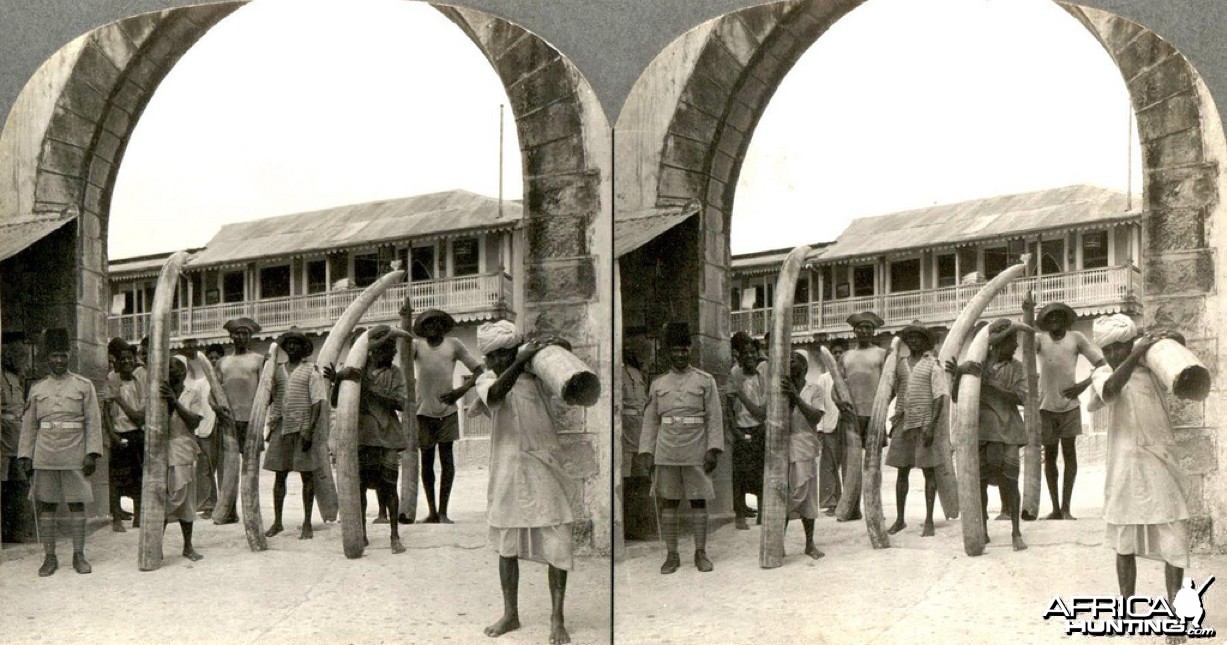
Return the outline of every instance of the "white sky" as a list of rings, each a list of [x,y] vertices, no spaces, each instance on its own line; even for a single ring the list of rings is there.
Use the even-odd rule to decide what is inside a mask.
[[[732,222],[732,252],[739,253],[835,239],[852,218],[997,195],[1085,183],[1126,190],[1130,109],[1124,81],[1108,54],[1081,24],[1049,0],[871,0],[839,21],[802,57],[778,89],[753,135],[738,186]],[[1134,130],[1134,192],[1140,192],[1141,163]]]
[[[499,105],[508,100],[495,71],[473,43],[438,11],[426,4],[396,0],[257,0],[221,21],[184,55],[156,91],[132,135],[118,175],[111,210],[109,256],[114,259],[202,246],[226,223],[360,202],[461,188],[492,196],[497,195]],[[511,107],[506,108],[504,197],[521,198],[521,163]]]
[[[507,99],[496,74],[475,46],[449,21],[428,5],[398,0],[258,0],[223,20],[183,57],[155,93],[130,140],[118,177],[112,204],[109,255],[114,259],[204,245],[224,223],[359,202],[458,188],[495,196],[498,178],[498,106]],[[732,251],[738,253],[834,239],[854,217],[1000,194],[1087,183],[1125,190],[1129,98],[1117,68],[1088,31],[1049,0],[872,0],[842,19],[805,54],[779,88],[755,132],[739,183],[733,221]],[[510,109],[506,112],[505,197],[517,200],[522,190],[520,156]],[[1134,188],[1141,186],[1135,136]]]

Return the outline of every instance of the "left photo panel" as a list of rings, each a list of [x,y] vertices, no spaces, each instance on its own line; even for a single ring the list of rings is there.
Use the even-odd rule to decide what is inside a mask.
[[[2,361],[0,479],[0,615],[41,617],[38,638],[59,641],[142,640],[413,642],[612,643],[612,554],[618,546],[613,498],[614,299],[611,129],[587,81],[570,61],[538,36],[510,21],[474,10],[398,0],[259,0],[200,4],[135,15],[109,3],[84,8],[68,22],[20,9],[30,50],[44,49],[15,86],[0,91],[0,357]],[[91,600],[64,612],[65,595]]]

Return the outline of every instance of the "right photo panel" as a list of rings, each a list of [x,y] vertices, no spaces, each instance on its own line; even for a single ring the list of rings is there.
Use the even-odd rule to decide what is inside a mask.
[[[808,0],[762,4],[709,19],[670,42],[641,74],[614,120],[614,416],[614,634],[618,643],[939,642],[1046,642],[1066,637],[1138,635],[1175,642],[1214,636],[1213,611],[1227,612],[1227,594],[1207,592],[1224,565],[1222,447],[1214,435],[1219,315],[1212,251],[1226,141],[1208,81],[1158,26],[1096,8],[1056,2]]]

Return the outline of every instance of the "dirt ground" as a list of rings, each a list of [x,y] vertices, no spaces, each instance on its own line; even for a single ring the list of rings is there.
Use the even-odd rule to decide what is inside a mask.
[[[626,559],[615,570],[615,629],[619,643],[929,643],[1044,643],[1062,640],[1065,628],[1060,620],[1040,618],[1055,595],[1117,594],[1113,554],[1104,544],[1104,524],[1100,517],[1104,472],[1101,464],[1085,464],[1080,469],[1072,512],[1079,520],[1024,522],[1021,529],[1029,550],[1015,553],[1011,548],[1009,522],[993,521],[1000,506],[994,489],[990,489],[989,545],[984,555],[972,559],[963,553],[959,520],[937,519],[937,537],[920,537],[924,514],[922,474],[912,473],[905,530],[892,538],[891,549],[876,551],[870,548],[864,522],[840,523],[826,516],[817,520],[816,543],[827,555],[816,562],[802,554],[804,532],[794,520],[786,536],[786,558],[783,567],[766,571],[758,566],[760,527],[738,532],[726,524],[709,539],[708,552],[716,570],[702,575],[693,567],[690,536],[681,535],[682,569],[666,577],[658,572],[665,555],[660,543],[629,542]],[[1205,595],[1206,625],[1217,629],[1219,641],[1227,634],[1227,590],[1214,585]],[[1201,584],[1210,574],[1227,579],[1227,556],[1193,556],[1188,573]],[[1161,563],[1138,560],[1138,594],[1163,594],[1163,571]],[[894,470],[886,468],[882,495],[888,524],[894,520]],[[1164,638],[1132,638],[1127,642],[1162,643]],[[1042,513],[1050,511],[1045,491]]]
[[[286,532],[269,540],[269,551],[254,553],[248,549],[241,524],[217,526],[210,521],[197,521],[194,542],[205,558],[193,564],[180,556],[181,539],[178,527],[169,526],[164,543],[165,562],[158,572],[138,572],[136,561],[138,532],[113,533],[106,524],[88,536],[86,550],[94,572],[82,577],[71,569],[71,543],[63,538],[58,545],[60,569],[50,578],[37,578],[43,550],[36,543],[6,547],[0,570],[0,642],[323,642],[491,643],[481,630],[502,613],[496,557],[488,548],[485,519],[486,469],[462,469],[458,473],[450,511],[455,524],[400,526],[407,553],[392,555],[386,525],[367,526],[372,544],[360,560],[347,560],[342,553],[340,525],[315,519],[315,539],[297,540],[302,514],[300,486],[291,478],[285,513]],[[567,623],[575,643],[608,643],[610,630],[609,559],[576,557],[576,570],[569,575],[566,611]],[[520,597],[521,629],[497,639],[504,644],[548,642],[550,605],[544,565],[527,562],[521,564]],[[271,473],[261,481],[265,525],[271,524]],[[419,501],[419,517],[425,517],[425,500]],[[375,517],[373,493],[368,517]]]
[[[304,639],[362,643],[547,643],[549,595],[543,566],[525,562],[521,569],[521,629],[492,642],[480,633],[501,611],[495,558],[486,545],[484,469],[462,469],[458,474],[451,526],[421,525],[401,527],[408,553],[393,556],[387,547],[387,526],[372,526],[372,547],[356,562],[342,556],[339,525],[315,523],[315,540],[297,540],[302,501],[292,479],[287,504],[287,532],[270,540],[269,552],[250,553],[240,526],[198,522],[197,545],[206,558],[195,564],[179,557],[180,533],[172,525],[165,541],[166,563],[158,572],[136,570],[136,531],[115,535],[104,524],[86,543],[95,573],[82,577],[71,571],[69,542],[60,540],[61,569],[49,579],[36,577],[42,549],[36,544],[6,547],[0,577],[0,642],[286,642]],[[683,569],[669,577],[658,574],[664,551],[659,543],[632,542],[615,570],[617,643],[768,643],[919,642],[1036,643],[1062,639],[1062,623],[1040,618],[1055,595],[1116,593],[1112,553],[1105,547],[1098,505],[1103,485],[1102,465],[1082,465],[1074,507],[1077,522],[1024,522],[1025,553],[1010,550],[1008,522],[989,521],[992,541],[983,557],[969,558],[962,552],[959,522],[938,519],[936,538],[920,537],[923,502],[920,473],[913,473],[906,528],[884,552],[870,549],[863,523],[839,523],[825,517],[818,520],[817,541],[827,556],[815,562],[802,555],[802,530],[795,521],[787,534],[787,557],[781,569],[758,568],[759,527],[737,532],[727,523],[713,533],[708,549],[716,571],[702,575],[692,567],[689,535],[682,536]],[[579,557],[568,584],[567,620],[576,643],[608,643],[610,630],[609,560]],[[1227,591],[1219,581],[1205,596],[1206,626],[1227,631]],[[1227,556],[1194,556],[1189,573],[1200,582],[1211,574],[1227,580]],[[1162,565],[1139,560],[1139,593],[1162,593]],[[883,492],[888,521],[893,518],[893,470],[888,468]],[[995,517],[999,502],[992,492],[989,513]],[[1161,643],[1163,639],[1139,638],[1128,642]],[[266,498],[266,524],[273,516]]]

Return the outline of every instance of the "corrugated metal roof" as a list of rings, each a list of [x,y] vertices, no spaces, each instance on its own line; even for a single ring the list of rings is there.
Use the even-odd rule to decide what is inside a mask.
[[[614,248],[615,257],[619,258],[637,249],[682,222],[698,213],[699,205],[696,201],[680,206],[666,207],[621,214],[615,222]]]
[[[145,275],[155,275],[159,274],[166,261],[173,253],[167,252],[154,255],[140,256],[110,261],[108,270],[110,275],[114,277],[137,277]],[[191,256],[202,249],[189,249],[189,263]]]
[[[0,224],[0,261],[8,259],[76,218],[75,210],[70,209],[64,213],[34,213],[31,217],[17,222]]]
[[[386,243],[407,238],[440,237],[452,233],[515,227],[522,220],[522,203],[514,201],[503,201],[503,213],[500,218],[497,199],[461,190],[449,191],[338,207],[309,212],[285,215],[225,225],[190,262],[193,267],[241,262],[257,259]]]
[[[937,206],[878,216],[855,219],[833,244],[811,256],[826,261],[863,256],[879,255],[940,246],[953,246],[997,238],[1016,236],[1045,231],[1134,220],[1142,214],[1139,207],[1126,211],[1127,197],[1124,193],[1088,185],[1077,185],[1022,194],[1008,195]]]

